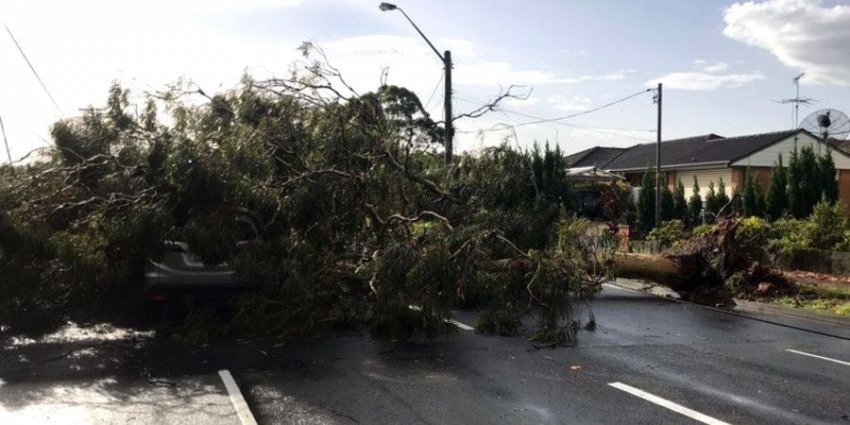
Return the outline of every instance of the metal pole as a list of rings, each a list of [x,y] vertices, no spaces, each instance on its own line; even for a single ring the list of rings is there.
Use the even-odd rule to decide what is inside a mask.
[[[12,160],[6,135],[5,130],[5,128],[3,124],[2,117],[0,117],[0,133],[2,133],[7,154],[9,165],[11,168],[12,166]]]
[[[656,226],[661,226],[661,183],[662,179],[661,174],[661,144],[662,136],[661,132],[662,126],[662,84],[659,82],[657,89],[657,124],[656,167],[656,186],[655,209],[655,222]]]
[[[445,86],[444,104],[445,116],[445,159],[447,164],[451,163],[453,159],[453,138],[454,132],[452,106],[452,66],[451,51],[445,51],[443,56],[444,60],[445,76],[444,86]]]

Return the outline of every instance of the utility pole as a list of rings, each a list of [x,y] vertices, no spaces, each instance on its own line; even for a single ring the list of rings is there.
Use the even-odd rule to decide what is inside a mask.
[[[657,110],[657,128],[656,132],[657,136],[656,155],[656,186],[655,209],[655,222],[656,226],[661,226],[661,188],[662,182],[661,169],[661,165],[662,117],[662,83],[658,83],[656,96]]]
[[[452,106],[452,65],[451,52],[446,50],[443,56],[445,75],[444,86],[445,90],[444,101],[445,129],[445,160],[448,165],[453,162],[453,140],[454,132]]]
[[[12,167],[12,160],[6,135],[5,130],[5,128],[2,120],[2,116],[0,116],[0,134],[1,132],[4,140],[4,142],[6,151],[9,164],[10,167]]]
[[[380,10],[386,12],[395,10],[399,11],[422,37],[442,62],[444,66],[445,78],[444,89],[445,87],[444,106],[444,111],[445,133],[444,137],[445,151],[445,159],[447,164],[451,163],[453,158],[453,139],[454,133],[452,107],[452,82],[451,78],[452,66],[451,52],[447,50],[441,55],[437,49],[407,14],[404,10],[394,4],[383,2],[378,5]]]

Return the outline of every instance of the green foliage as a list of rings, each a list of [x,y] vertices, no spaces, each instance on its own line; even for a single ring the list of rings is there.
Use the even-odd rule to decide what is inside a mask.
[[[808,225],[807,221],[790,218],[781,218],[773,223],[774,231],[778,238],[777,243],[782,249],[807,248],[811,248],[811,241],[809,237]]]
[[[796,146],[795,146],[789,159],[788,174],[787,178],[788,182],[788,210],[791,215],[797,218],[802,218],[808,215],[806,211],[805,200],[801,187],[801,182],[806,178],[801,165],[800,154]]]
[[[838,200],[838,182],[836,177],[837,173],[834,161],[832,157],[831,149],[827,148],[824,153],[817,158],[817,163],[818,179],[820,182],[821,194],[827,201],[834,202]]]
[[[748,171],[746,174],[744,189],[742,194],[743,212],[746,216],[762,216],[766,212],[764,211],[765,205],[764,196],[760,186],[752,173]]]
[[[845,235],[847,228],[847,221],[840,202],[830,202],[824,198],[815,206],[809,220],[808,227],[808,238],[811,242],[812,247],[820,249],[830,250],[844,241]]]
[[[662,221],[666,220],[670,220],[675,218],[675,201],[673,193],[672,193],[669,188],[666,184],[661,187],[661,200],[660,204]]]
[[[688,210],[688,202],[685,196],[685,189],[681,179],[678,179],[673,197],[673,211],[672,218],[683,221],[685,224],[689,223]]]
[[[161,254],[164,240],[184,241],[207,264],[232,263],[238,280],[258,285],[259,289],[234,300],[234,314],[216,335],[261,337],[308,335],[328,326],[370,323],[375,333],[392,338],[431,337],[454,329],[446,321],[457,306],[476,301],[487,310],[479,330],[501,333],[515,333],[520,316],[530,308],[539,312],[538,339],[561,342],[574,338],[578,320],[572,305],[597,294],[602,277],[610,277],[611,264],[598,260],[612,244],[592,232],[587,222],[571,218],[572,194],[559,148],[521,152],[502,146],[459,157],[451,166],[441,164],[440,139],[443,129],[432,121],[412,91],[386,85],[369,94],[340,96],[324,87],[343,87],[321,64],[314,64],[287,80],[254,81],[246,76],[240,88],[211,96],[205,103],[180,98],[196,91],[177,84],[172,90],[147,100],[139,117],[129,114],[128,92],[115,85],[110,91],[106,109],[90,109],[81,116],[56,122],[51,131],[57,146],[46,161],[19,167],[0,181],[0,271],[15,278],[0,281],[0,321],[13,314],[17,323],[38,314],[61,321],[83,308],[100,309],[112,294],[124,299],[141,299],[129,291],[139,287],[144,262]],[[238,246],[232,220],[246,214],[262,229],[260,245]],[[188,315],[184,336],[201,341],[220,319],[202,310]]]
[[[715,219],[722,205],[719,198],[718,194],[715,190],[713,181],[709,181],[709,187],[708,192],[706,196],[705,203],[705,222],[714,222]]]
[[[692,236],[701,236],[711,232],[714,228],[714,226],[710,224],[701,224],[696,226],[691,230],[691,231]]]
[[[690,232],[688,232],[684,224],[681,220],[672,220],[664,222],[661,226],[654,229],[650,232],[646,239],[649,241],[659,241],[663,247],[668,247],[672,246],[677,242],[684,240],[690,236]]]
[[[655,227],[655,173],[651,168],[647,167],[643,174],[641,181],[641,186],[637,202],[637,218],[639,226],[643,232],[648,233]]]
[[[720,178],[718,184],[717,192],[716,197],[716,206],[717,210],[716,214],[719,214],[721,209],[729,203],[730,199],[726,192],[726,187],[724,182],[722,178]]]
[[[742,220],[735,232],[736,239],[740,242],[753,246],[764,246],[772,236],[772,229],[769,223],[761,217],[751,216]]]
[[[786,168],[783,165],[782,153],[780,153],[776,164],[773,169],[771,181],[766,198],[766,212],[772,220],[776,220],[783,216],[789,206],[788,193],[788,185]]]
[[[833,202],[838,199],[838,188],[836,178],[836,171],[831,152],[828,148],[820,155],[816,155],[812,146],[804,146],[798,153],[796,149],[792,152],[791,160],[789,162],[788,187],[788,199],[790,212],[797,218],[803,218],[810,215],[815,205],[824,197],[829,201]]]
[[[699,225],[703,222],[702,212],[703,208],[703,202],[699,192],[700,190],[697,178],[694,176],[693,192],[688,202],[687,223],[691,228]]]

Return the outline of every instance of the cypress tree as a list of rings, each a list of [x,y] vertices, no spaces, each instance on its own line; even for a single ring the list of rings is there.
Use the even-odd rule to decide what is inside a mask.
[[[725,183],[721,177],[719,180],[717,192],[717,213],[726,205],[730,202],[730,199],[726,193]]]
[[[687,221],[690,226],[695,226],[702,223],[702,208],[703,206],[702,199],[699,194],[700,190],[697,178],[694,175],[694,181],[692,194],[688,202],[688,206]]]
[[[705,222],[713,222],[720,207],[718,204],[718,197],[714,185],[713,181],[709,181],[709,189],[705,201]]]
[[[664,184],[661,189],[661,200],[660,204],[661,212],[661,217],[662,221],[667,221],[671,220],[675,218],[675,202],[673,193],[670,190],[668,185]]]
[[[800,174],[800,178],[799,182],[802,204],[800,205],[802,217],[808,217],[816,204],[820,201],[823,190],[821,182],[821,174],[819,170],[817,158],[812,146],[805,146],[801,149],[799,160]]]
[[[779,218],[784,214],[788,207],[788,185],[786,169],[783,164],[782,154],[780,152],[777,162],[774,166],[771,179],[771,183],[768,189],[766,203],[766,210],[770,218],[774,220]]]
[[[682,181],[678,178],[676,187],[673,198],[674,208],[673,218],[681,220],[684,224],[689,222],[688,215],[688,208],[687,201],[685,195],[685,189]]]
[[[800,183],[802,179],[802,170],[800,164],[800,155],[796,146],[795,146],[790,155],[787,177],[787,185],[788,211],[796,218],[805,218],[803,203],[804,203]]]
[[[827,201],[834,202],[838,200],[838,183],[836,179],[836,171],[834,161],[831,154],[831,150],[827,148],[826,152],[818,157],[818,167],[820,184],[822,191],[821,195],[826,198]]]
[[[746,216],[762,216],[764,212],[764,199],[760,187],[753,174],[748,169],[746,176],[744,188],[742,196],[743,200],[743,211]]]
[[[637,208],[638,223],[641,229],[647,233],[655,227],[654,213],[655,205],[655,172],[651,168],[647,167],[641,179],[641,188],[638,199]]]

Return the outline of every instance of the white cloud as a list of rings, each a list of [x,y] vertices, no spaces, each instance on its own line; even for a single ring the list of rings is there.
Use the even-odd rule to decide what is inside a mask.
[[[850,5],[836,5],[830,8],[816,0],[771,0],[762,2],[735,3],[724,11],[725,28],[723,33],[732,39],[768,50],[784,64],[797,70],[804,70],[808,73],[803,82],[843,85],[850,85],[850,11]]]
[[[647,86],[654,87],[660,82],[664,84],[664,88],[671,89],[702,91],[713,91],[721,88],[738,87],[760,80],[764,79],[764,76],[758,72],[745,74],[711,74],[703,72],[674,72],[654,79],[647,82]]]
[[[717,63],[710,65],[705,66],[701,69],[705,72],[711,73],[715,73],[724,71],[728,69],[728,64],[724,62],[717,62]]]
[[[570,98],[562,95],[554,95],[547,98],[547,101],[556,109],[567,112],[580,112],[588,109],[591,102],[591,98],[580,96],[574,96]]]
[[[695,59],[694,61],[693,59],[693,64],[698,66],[703,65],[704,65],[708,62],[704,59]]]

